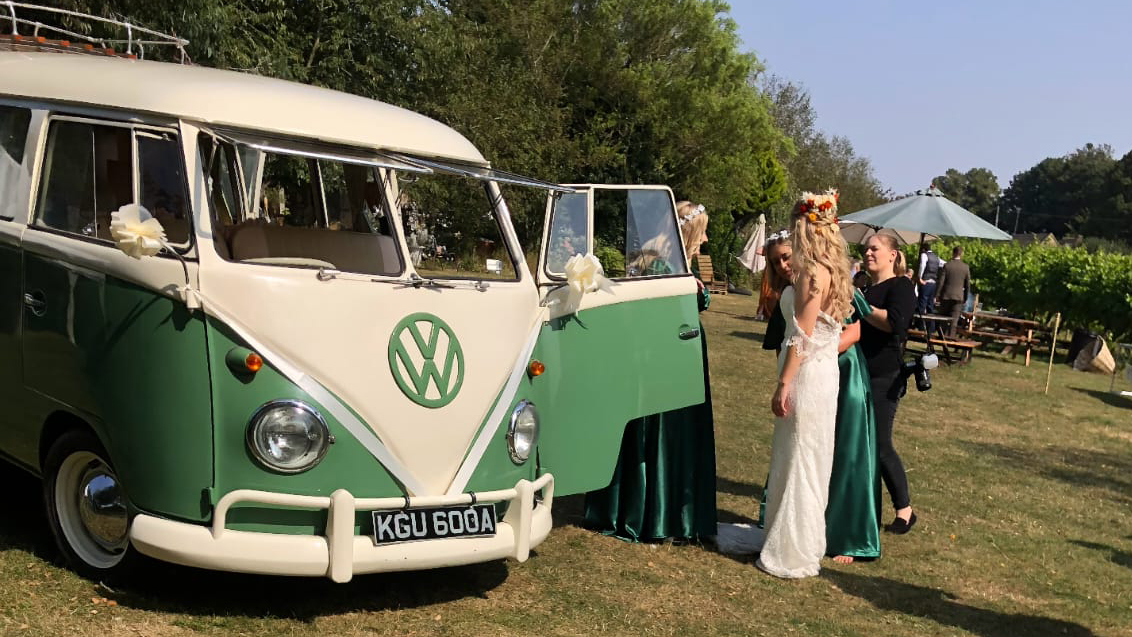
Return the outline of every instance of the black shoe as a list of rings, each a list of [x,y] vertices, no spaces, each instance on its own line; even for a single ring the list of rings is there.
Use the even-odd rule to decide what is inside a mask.
[[[885,527],[886,532],[894,534],[905,534],[909,532],[915,524],[918,519],[914,511],[907,522],[899,517],[895,518],[893,522]]]

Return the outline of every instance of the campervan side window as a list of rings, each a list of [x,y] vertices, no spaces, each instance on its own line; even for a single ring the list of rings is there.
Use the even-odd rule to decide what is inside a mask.
[[[110,215],[122,206],[137,201],[161,222],[171,244],[188,244],[190,232],[187,191],[178,141],[172,133],[143,130],[135,131],[128,127],[56,119],[50,126],[36,210],[36,224],[70,233],[110,241]],[[136,200],[134,162],[135,136],[137,140],[138,167],[137,192],[139,196]]]
[[[11,219],[15,216],[15,193],[26,189],[26,183],[22,166],[25,146],[31,114],[29,109],[20,108],[0,105],[0,218]]]

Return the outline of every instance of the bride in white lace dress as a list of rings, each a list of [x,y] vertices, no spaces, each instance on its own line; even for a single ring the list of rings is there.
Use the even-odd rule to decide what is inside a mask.
[[[851,296],[846,248],[836,224],[836,191],[822,195],[805,194],[795,208],[793,228],[794,253],[792,267],[797,276],[793,286],[784,291],[780,304],[787,324],[785,344],[778,360],[779,380],[771,405],[776,417],[766,501],[765,534],[757,567],[783,579],[816,576],[826,547],[825,513],[832,464],[839,384],[838,347],[843,317],[848,313]]]

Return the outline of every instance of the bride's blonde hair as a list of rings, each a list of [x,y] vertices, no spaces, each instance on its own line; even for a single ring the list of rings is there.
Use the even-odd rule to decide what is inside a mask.
[[[831,188],[823,194],[804,193],[793,209],[793,224],[791,234],[793,249],[791,266],[796,280],[804,273],[810,278],[812,292],[817,293],[815,274],[819,266],[824,268],[832,275],[828,299],[830,316],[840,321],[849,314],[852,291],[846,245],[837,225],[837,206],[838,192]]]

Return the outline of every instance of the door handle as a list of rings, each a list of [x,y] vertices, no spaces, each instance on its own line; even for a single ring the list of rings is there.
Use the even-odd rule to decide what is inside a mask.
[[[700,332],[699,328],[693,328],[689,326],[685,325],[680,327],[679,338],[682,340],[690,340],[695,338],[699,336]]]
[[[46,309],[46,300],[42,291],[37,290],[33,292],[24,294],[24,303],[32,312],[35,316],[44,316]]]

